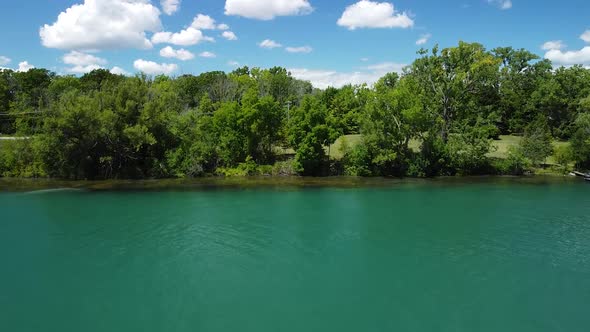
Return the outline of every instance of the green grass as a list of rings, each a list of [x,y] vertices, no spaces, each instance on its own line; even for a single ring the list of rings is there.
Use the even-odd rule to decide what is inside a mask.
[[[343,156],[343,150],[342,152],[343,144],[346,143],[350,149],[352,148],[360,143],[362,139],[362,136],[357,134],[358,135],[346,135],[342,136],[335,141],[335,143],[330,146],[327,152],[329,152],[330,158],[335,159],[341,159]]]
[[[520,136],[504,135],[500,136],[500,140],[495,140],[492,145],[497,149],[489,154],[488,153],[488,157],[504,159],[508,157],[509,148],[518,146],[522,139]],[[554,141],[553,144],[554,148],[564,147],[569,145],[569,142],[558,141]],[[555,158],[551,155],[547,160],[547,164],[551,165],[556,164]]]
[[[489,157],[503,159],[507,158],[510,147],[517,147],[522,139],[520,136],[506,135],[502,135],[499,140],[495,140],[492,144],[495,149],[496,150],[488,154]],[[361,135],[344,135],[334,142],[327,151],[329,151],[331,159],[340,159],[343,157],[342,150],[342,146],[345,141],[350,148],[351,148],[360,143],[362,138]],[[410,143],[410,148],[415,151],[418,151],[420,147],[420,141],[416,140],[412,140]],[[569,142],[558,141],[554,141],[553,144],[555,148],[561,147],[569,145]],[[554,157],[552,156],[547,159],[547,164],[556,164]]]
[[[343,157],[342,148],[343,143],[346,142],[349,148],[353,148],[361,142],[362,136],[358,134],[352,135],[346,135],[342,136],[333,144],[325,151],[328,152],[329,150],[330,157],[334,159],[340,159]],[[409,148],[417,152],[419,150],[421,144],[419,140],[411,140],[409,143]]]
[[[510,147],[517,147],[522,139],[522,136],[502,135],[499,140],[494,140],[492,144],[495,149],[487,155],[491,158],[496,158],[503,159],[507,158]],[[338,160],[343,158],[343,154],[342,147],[345,141],[349,148],[353,148],[361,142],[362,136],[358,134],[353,135],[344,135],[339,138],[328,148],[326,148],[326,153],[329,153],[330,158]],[[409,145],[411,149],[417,152],[419,151],[421,142],[418,140],[412,140]],[[284,149],[278,148],[277,153],[281,155],[290,154],[292,155],[296,153],[293,149]],[[553,144],[555,148],[561,147],[569,145],[569,142],[558,141],[554,141]],[[557,165],[555,158],[552,156],[547,159],[546,163],[549,165]]]

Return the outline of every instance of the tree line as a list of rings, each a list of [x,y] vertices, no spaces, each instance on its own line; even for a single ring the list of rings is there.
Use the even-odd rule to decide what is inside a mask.
[[[487,50],[480,44],[460,42],[458,46],[442,49],[420,50],[417,59],[400,74],[388,73],[372,86],[351,84],[340,88],[316,89],[308,82],[295,79],[286,69],[278,67],[267,69],[242,67],[230,73],[214,72],[176,77],[139,75],[126,77],[100,69],[81,76],[61,76],[44,69],[32,69],[26,72],[0,71],[0,133],[24,139],[0,141],[0,176],[47,177],[82,179],[193,177],[211,175],[296,174],[318,176],[330,175],[424,177],[461,174],[521,174],[542,164],[552,154],[561,165],[590,169],[590,70],[577,66],[556,68],[529,51],[507,47]],[[494,142],[501,135],[521,135],[522,141],[501,158],[493,158]],[[330,158],[330,147],[338,139],[341,158]],[[569,145],[554,151],[553,140],[570,141]],[[352,144],[343,137],[360,134],[359,141]]]

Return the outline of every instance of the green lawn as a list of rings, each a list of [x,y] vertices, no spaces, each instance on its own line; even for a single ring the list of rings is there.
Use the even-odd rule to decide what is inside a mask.
[[[518,146],[523,137],[517,136],[512,136],[504,135],[500,136],[500,140],[495,140],[492,145],[496,147],[496,151],[490,153],[489,157],[505,159],[508,155],[508,152],[510,147],[514,146]],[[554,141],[553,144],[555,148],[561,147],[569,145],[569,142],[558,141]],[[556,163],[552,155],[547,161],[548,164],[556,164]]]
[[[361,142],[362,137],[358,134],[354,135],[345,135],[337,139],[335,143],[331,145],[329,149],[330,157],[334,159],[340,159],[343,157],[342,152],[342,145],[345,141],[348,145],[350,149]],[[420,141],[416,140],[411,140],[409,144],[410,148],[415,151],[419,151],[420,145]]]
[[[498,140],[493,141],[493,145],[496,149],[495,151],[490,153],[488,157],[505,159],[507,157],[510,146],[518,146],[523,137],[518,136],[504,135]],[[341,149],[343,142],[347,143],[349,147],[353,147],[361,141],[361,135],[346,135],[341,137],[333,144],[329,148],[330,157],[334,159],[342,159],[342,153]],[[421,143],[417,140],[411,140],[410,146],[414,151],[418,151]],[[554,141],[553,145],[556,147],[565,146],[569,144],[568,142]],[[547,161],[548,164],[555,164],[555,161],[553,157],[549,157]]]

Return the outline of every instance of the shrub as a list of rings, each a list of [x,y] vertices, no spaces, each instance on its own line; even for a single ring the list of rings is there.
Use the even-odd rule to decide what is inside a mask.
[[[569,167],[569,165],[573,160],[573,152],[570,146],[569,145],[567,146],[561,146],[556,148],[554,154],[555,159],[557,163],[558,164],[562,166],[565,171],[567,171]]]
[[[500,159],[496,161],[495,165],[497,170],[500,174],[509,175],[522,175],[528,172],[531,168],[531,164],[530,160],[525,157],[521,149],[517,147],[510,147],[508,151],[508,155],[506,159]]]

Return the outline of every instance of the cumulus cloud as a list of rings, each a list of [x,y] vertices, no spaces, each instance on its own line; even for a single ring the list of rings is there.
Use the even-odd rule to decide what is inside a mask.
[[[205,51],[206,52],[201,52],[199,55],[199,57],[208,58],[215,58],[216,56],[217,55],[211,52]]]
[[[68,68],[67,67],[67,71],[72,73],[81,74],[87,73],[94,70],[102,68],[107,62],[105,59],[97,57],[93,55],[77,51],[73,51],[62,56],[62,60],[65,64],[73,66]]]
[[[430,34],[424,34],[416,41],[416,45],[423,45],[427,43],[430,39],[433,36]]]
[[[84,4],[75,4],[59,14],[57,20],[51,25],[47,24],[40,28],[40,36],[44,47],[73,50],[95,50],[128,48],[147,49],[153,47],[146,37],[146,32],[155,32],[161,29],[160,13],[159,9],[152,5],[149,0],[84,0]]]
[[[119,75],[129,76],[131,74],[125,70],[117,66],[114,66],[110,71],[112,74]]]
[[[175,45],[180,46],[189,46],[198,44],[205,41],[214,41],[214,39],[210,37],[205,36],[201,31],[192,27],[190,27],[177,33],[167,32],[161,32],[155,33],[152,37],[151,42],[155,44],[166,43]]]
[[[303,46],[299,47],[286,47],[285,50],[290,53],[311,53],[313,50],[313,48],[309,46]]]
[[[373,84],[387,73],[392,72],[401,72],[405,65],[391,62],[385,62],[361,68],[361,70],[353,72],[342,72],[326,70],[298,69],[289,69],[293,76],[299,79],[310,81],[314,87],[322,89],[333,87],[339,88],[348,84]]]
[[[401,13],[396,11],[393,4],[386,2],[376,2],[367,0],[363,0],[347,7],[340,18],[337,22],[338,25],[353,30],[360,28],[408,28],[414,26],[414,22],[405,11]]]
[[[97,57],[93,55],[77,51],[73,51],[63,56],[63,63],[71,65],[83,65],[81,66],[96,64],[106,64],[107,62],[105,59]]]
[[[169,58],[175,58],[182,61],[186,61],[189,60],[194,59],[195,55],[189,51],[184,49],[181,49],[177,50],[171,47],[172,46],[167,46],[160,50],[160,54],[162,57]]]
[[[566,45],[560,40],[556,40],[554,41],[548,41],[544,43],[541,47],[542,50],[551,50],[555,49],[560,50],[566,47]]]
[[[235,67],[239,66],[241,64],[238,62],[233,60],[229,60],[227,64],[230,66]]]
[[[229,40],[233,41],[238,39],[234,32],[230,31],[225,31],[222,33],[222,37],[228,40]]]
[[[72,73],[79,74],[85,74],[90,72],[94,70],[100,69],[104,68],[102,66],[93,64],[93,65],[80,66],[80,65],[69,68],[67,68],[67,71]]]
[[[208,30],[212,30],[217,28],[216,25],[215,20],[209,16],[208,15],[198,14],[194,19],[191,25],[191,27],[196,28],[194,29]]]
[[[580,37],[580,39],[581,39],[586,42],[589,43],[590,43],[590,30],[586,30]]]
[[[26,72],[30,70],[31,69],[35,68],[35,66],[28,63],[28,61],[22,61],[24,62],[20,62],[19,65],[18,69],[15,71],[20,72]]]
[[[172,64],[162,63],[160,64],[152,61],[148,61],[141,59],[139,59],[134,62],[134,68],[146,74],[151,75],[155,75],[164,74],[168,75],[178,70],[178,66],[176,64]]]
[[[225,15],[231,15],[240,16],[253,19],[264,20],[271,20],[279,16],[284,16],[303,15],[311,13],[314,10],[308,0],[226,0],[225,7]]]
[[[10,63],[11,61],[11,59],[5,56],[0,56],[0,65],[6,65]]]
[[[273,40],[267,39],[266,39],[257,44],[259,47],[269,49],[279,48],[283,45]]]
[[[162,9],[167,15],[171,15],[178,11],[180,8],[180,0],[162,0],[160,1]]]
[[[563,51],[559,49],[552,49],[545,53],[545,58],[551,60],[554,64],[558,65],[569,66],[578,64],[588,66],[586,65],[590,65],[590,46],[587,46],[579,50],[571,51]]]
[[[216,23],[216,20],[207,15],[199,14],[193,19],[191,26],[192,27],[199,30],[229,30],[230,27],[226,24],[223,23],[219,24]]]
[[[494,5],[503,10],[511,9],[513,5],[511,0],[487,0],[488,3]]]

